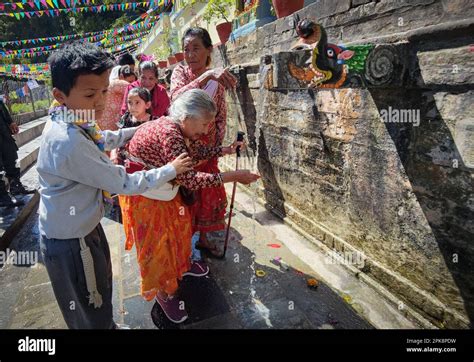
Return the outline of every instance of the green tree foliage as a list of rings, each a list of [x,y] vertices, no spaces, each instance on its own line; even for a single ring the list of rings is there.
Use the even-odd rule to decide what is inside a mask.
[[[213,20],[218,19],[222,19],[229,23],[229,17],[231,13],[231,10],[236,4],[235,0],[183,0],[181,3],[183,7],[191,6],[197,3],[207,3],[203,16],[204,20],[209,23]]]
[[[203,15],[204,20],[209,23],[213,20],[218,19],[222,19],[229,23],[229,18],[231,9],[235,4],[235,0],[209,0],[206,7],[205,11]]]

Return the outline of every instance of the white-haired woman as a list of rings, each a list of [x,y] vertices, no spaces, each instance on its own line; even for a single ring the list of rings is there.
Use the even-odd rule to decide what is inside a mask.
[[[198,190],[204,187],[220,187],[226,182],[239,182],[247,185],[260,177],[245,170],[211,174],[192,170],[178,176],[173,182],[156,191],[137,196],[120,196],[126,239],[126,247],[129,251],[135,243],[142,277],[142,295],[148,301],[156,299],[169,319],[177,324],[187,319],[186,311],[180,308],[180,303],[174,296],[178,288],[178,281],[185,275],[202,276],[208,274],[208,267],[199,262],[191,262],[191,251],[192,221],[190,213],[178,189],[183,186],[190,190]],[[134,169],[160,167],[173,160],[184,152],[188,152],[196,162],[218,156],[234,153],[238,145],[246,146],[237,142],[227,147],[190,147],[192,143],[208,132],[209,124],[213,121],[216,114],[216,107],[214,102],[206,92],[194,89],[184,93],[174,101],[169,111],[169,116],[148,122],[138,129],[128,146],[128,158],[129,170]]]

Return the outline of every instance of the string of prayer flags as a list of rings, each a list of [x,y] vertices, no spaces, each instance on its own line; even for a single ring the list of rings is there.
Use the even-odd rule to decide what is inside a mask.
[[[36,38],[17,40],[6,41],[0,42],[0,47],[11,46],[18,45],[16,46],[27,45],[35,45],[40,44],[44,42],[50,42],[57,41],[59,42],[72,40],[80,38],[84,38],[114,34],[114,35],[125,32],[130,32],[152,28],[156,23],[152,21],[150,22],[142,22],[135,24],[128,24],[120,28],[104,30],[105,31],[92,32],[77,34],[63,35],[59,36]]]
[[[57,43],[51,45],[34,47],[32,48],[27,48],[12,50],[5,50],[7,51],[0,50],[0,57],[14,57],[12,55],[23,55],[26,53],[35,53],[41,51],[47,51],[56,49],[60,47],[63,43]],[[120,37],[115,37],[111,39],[107,39],[104,35],[96,35],[91,37],[83,38],[82,40],[87,42],[99,44],[108,44],[112,41],[122,41],[130,39],[137,37],[143,36],[146,31],[141,31],[141,32]]]
[[[0,64],[0,73],[18,74],[39,73],[44,73],[49,71],[49,67],[48,63],[37,63],[35,64]]]
[[[145,1],[121,3],[96,5],[76,7],[58,8],[54,6],[53,0],[40,0],[41,4],[47,10],[37,10],[13,12],[5,12],[5,4],[0,5],[0,16],[8,16],[19,20],[36,16],[40,17],[44,15],[51,17],[55,17],[65,13],[85,13],[89,12],[96,13],[101,13],[109,11],[135,11],[139,7],[149,7],[152,1]],[[171,0],[160,0],[158,6],[166,6],[173,1]],[[36,0],[34,0],[35,5],[38,5]],[[39,9],[41,9],[41,6],[35,6]],[[14,9],[17,9],[16,4]]]

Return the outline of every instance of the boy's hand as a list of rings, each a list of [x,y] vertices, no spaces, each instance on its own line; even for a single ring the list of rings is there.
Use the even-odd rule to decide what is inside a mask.
[[[175,159],[175,160],[170,163],[175,169],[176,170],[176,174],[179,175],[185,172],[192,170],[194,163],[191,157],[189,157],[187,153],[182,153],[182,154]]]
[[[110,152],[110,158],[112,162],[116,165],[119,165],[120,163],[120,159],[118,155],[118,153],[116,149],[115,149]]]

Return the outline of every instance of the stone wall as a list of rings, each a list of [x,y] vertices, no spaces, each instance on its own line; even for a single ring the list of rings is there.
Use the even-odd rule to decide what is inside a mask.
[[[233,65],[241,80],[236,97],[228,96],[228,142],[235,138],[237,129],[246,130],[251,147],[250,158],[242,162],[251,168],[256,147],[255,132],[260,129],[258,163],[262,179],[258,192],[269,209],[337,251],[353,251],[363,253],[366,264],[359,270],[380,282],[397,297],[401,306],[408,305],[440,328],[468,327],[474,317],[474,216],[473,180],[474,152],[473,86],[474,68],[473,36],[474,12],[469,1],[414,0],[408,1],[320,0],[301,10],[299,16],[311,16],[324,26],[331,43],[342,44],[384,43],[404,48],[406,71],[401,85],[383,88],[300,89],[261,87],[264,56],[288,50],[295,41],[294,16],[278,20],[235,42],[219,48],[214,57],[215,65]],[[394,109],[420,110],[420,123],[381,123],[381,110]],[[273,84],[285,84],[285,73],[276,73]]]

